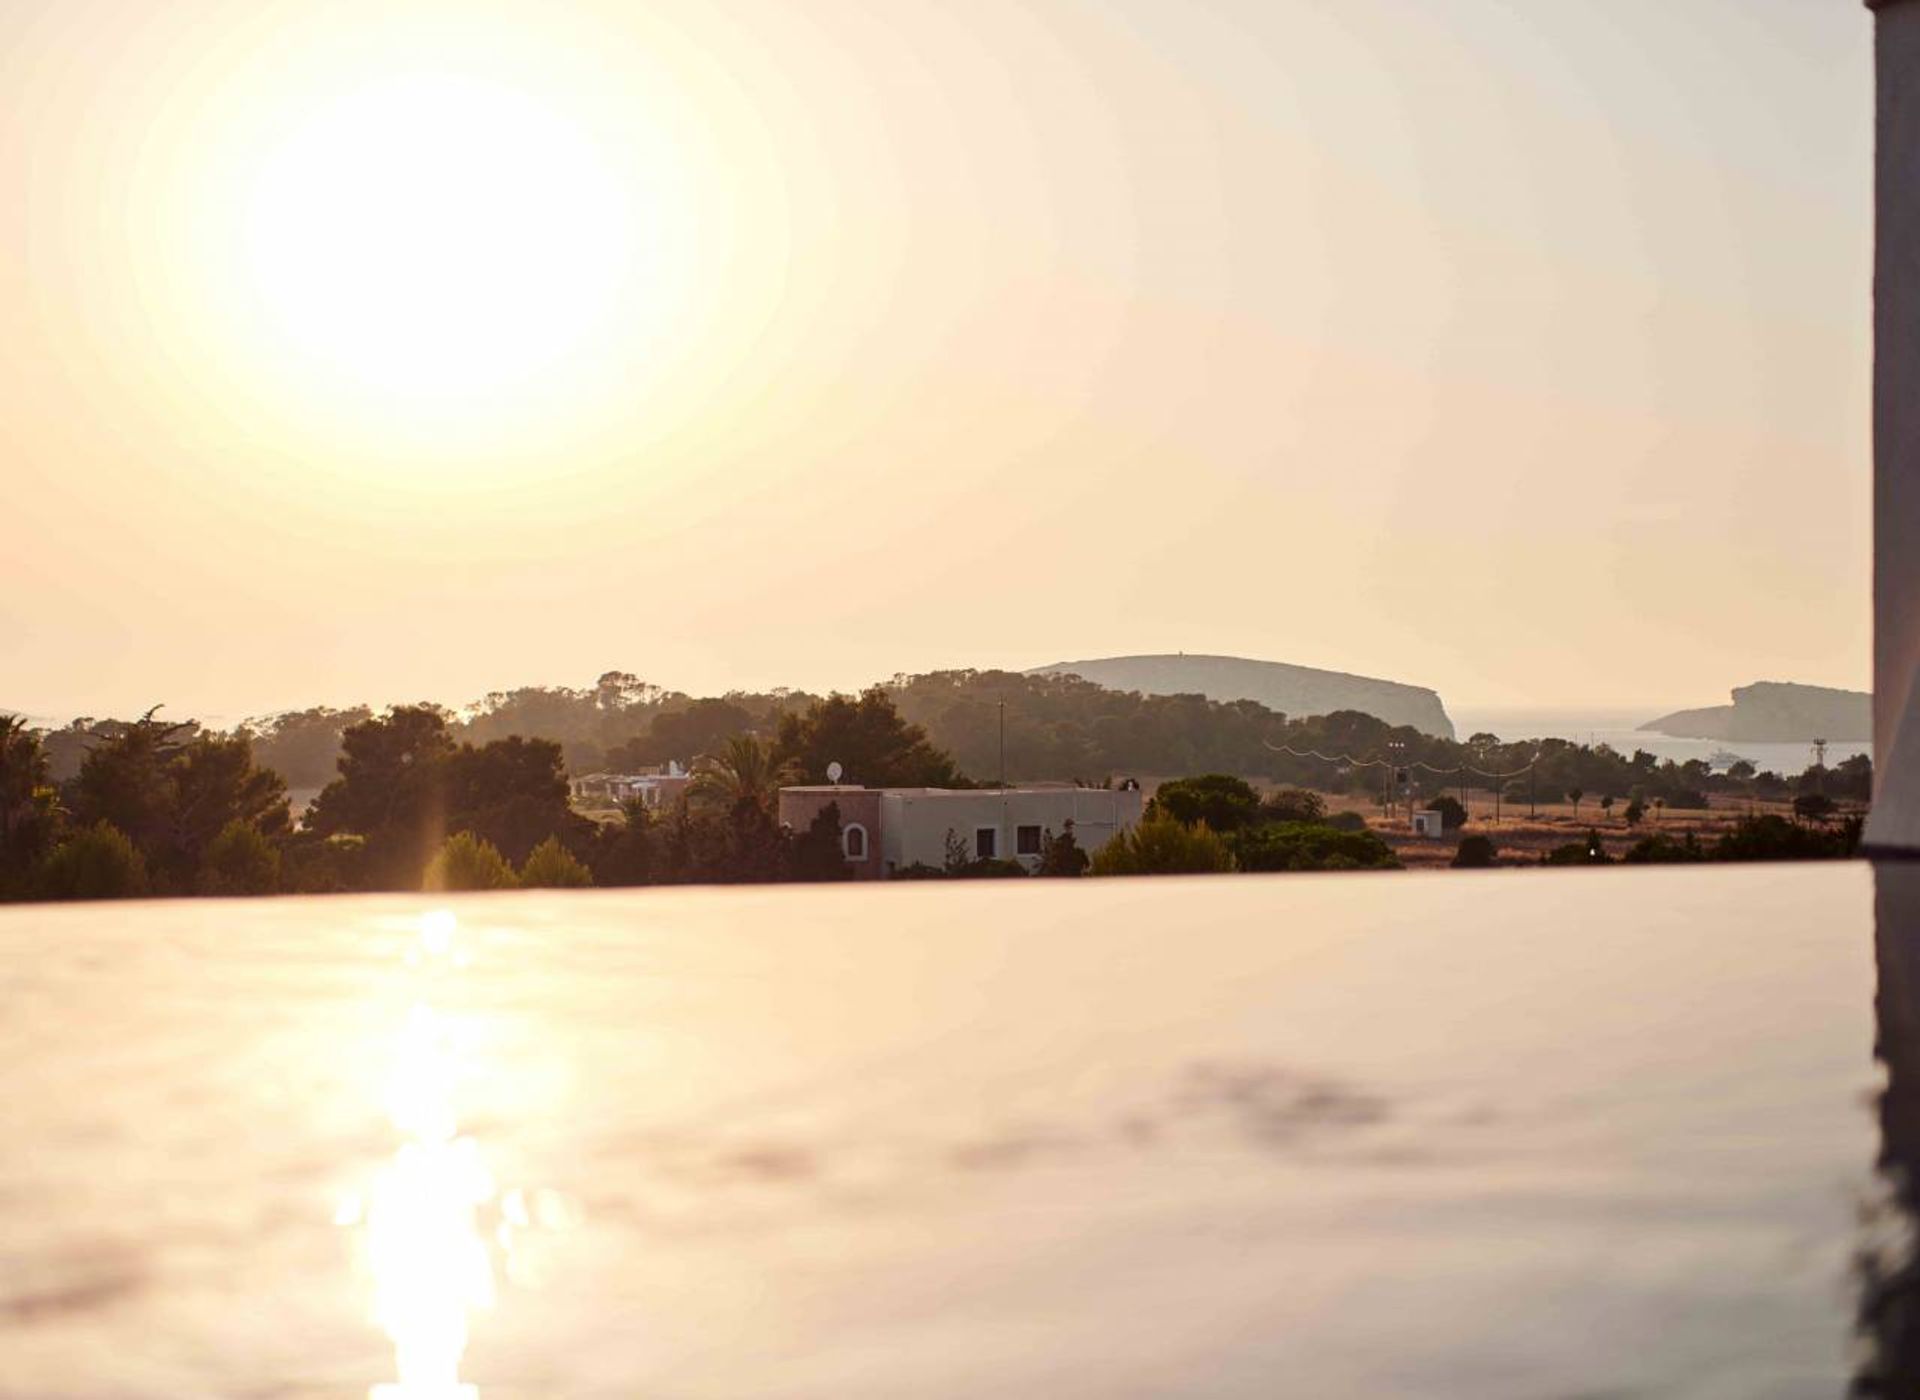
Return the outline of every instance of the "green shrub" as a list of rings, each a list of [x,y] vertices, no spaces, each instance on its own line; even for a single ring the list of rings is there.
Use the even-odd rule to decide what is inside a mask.
[[[526,888],[576,888],[592,886],[592,873],[555,837],[551,836],[534,847],[523,864],[519,876],[519,884]]]
[[[489,842],[463,831],[448,838],[430,862],[426,872],[424,888],[436,892],[478,891],[511,888],[518,884],[514,872],[500,852]]]
[[[946,869],[921,862],[915,862],[891,871],[889,878],[894,881],[911,880],[932,880],[948,878],[949,873]]]
[[[1318,823],[1281,823],[1236,833],[1228,839],[1239,870],[1264,872],[1400,868],[1400,863],[1389,844],[1372,830],[1346,832]]]
[[[197,880],[198,892],[207,895],[257,895],[273,893],[280,888],[281,854],[254,825],[237,818],[227,823],[209,844],[202,858]]]
[[[1321,820],[1319,824],[1324,825],[1334,830],[1354,832],[1366,831],[1370,828],[1363,814],[1351,810],[1332,814]]]
[[[1495,864],[1496,849],[1491,839],[1484,835],[1470,835],[1462,838],[1457,848],[1455,857],[1451,863],[1454,868],[1488,868]]]
[[[1090,864],[1090,857],[1079,845],[1073,830],[1073,821],[1069,819],[1064,830],[1057,837],[1050,830],[1045,833],[1041,861],[1035,873],[1039,876],[1051,878],[1073,878],[1085,875]]]
[[[1153,800],[1156,809],[1188,825],[1204,822],[1216,832],[1233,831],[1252,824],[1258,817],[1261,804],[1256,791],[1245,780],[1226,774],[1210,773],[1162,784],[1155,792]]]
[[[294,835],[282,850],[281,888],[290,893],[312,894],[349,892],[365,888],[366,843],[363,837],[355,833],[340,832],[324,838],[304,830]]]
[[[1714,859],[1725,861],[1791,860],[1844,858],[1855,854],[1861,827],[1857,818],[1838,831],[1800,825],[1776,814],[1767,814],[1743,819],[1715,844]]]
[[[994,859],[982,858],[965,863],[959,866],[946,868],[942,873],[946,878],[963,879],[996,878],[1026,878],[1029,872],[1019,861],[1011,859]]]
[[[1259,815],[1262,822],[1277,823],[1320,823],[1326,818],[1326,804],[1321,794],[1299,787],[1281,788],[1267,796],[1260,802]]]
[[[1092,857],[1091,873],[1098,876],[1186,874],[1226,872],[1233,868],[1232,854],[1224,841],[1203,820],[1190,826],[1171,816],[1155,814],[1113,837]]]
[[[41,885],[44,896],[51,899],[82,900],[141,897],[148,892],[148,876],[144,860],[128,838],[109,822],[102,820],[75,833],[51,852],[41,870]]]
[[[1801,793],[1794,798],[1792,805],[1796,818],[1804,822],[1819,823],[1826,821],[1837,810],[1837,806],[1832,799],[1822,793]]]
[[[1705,860],[1707,856],[1698,843],[1693,833],[1689,832],[1682,841],[1662,833],[1654,833],[1635,842],[1623,855],[1623,862],[1631,864],[1693,863]]]
[[[854,877],[854,866],[845,858],[840,811],[837,802],[828,802],[814,817],[804,831],[793,833],[786,846],[786,865],[789,879],[804,882],[826,882],[847,880]]]
[[[1542,864],[1555,866],[1570,865],[1591,865],[1611,863],[1611,859],[1605,852],[1604,845],[1596,831],[1590,830],[1585,841],[1568,843],[1553,848],[1542,860]]]

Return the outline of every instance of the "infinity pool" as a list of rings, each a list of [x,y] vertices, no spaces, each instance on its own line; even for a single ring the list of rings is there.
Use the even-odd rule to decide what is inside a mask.
[[[132,904],[0,910],[0,1395],[11,1397],[914,1397],[1787,1397],[1908,1392],[1907,1166],[1919,1161],[1920,867],[1855,866],[1465,873]]]

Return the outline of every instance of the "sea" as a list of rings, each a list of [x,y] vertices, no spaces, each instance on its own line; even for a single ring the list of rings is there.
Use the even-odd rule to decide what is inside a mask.
[[[1812,742],[1786,743],[1694,739],[1643,731],[1637,727],[1654,716],[1643,710],[1560,710],[1536,709],[1458,709],[1449,711],[1459,738],[1488,731],[1509,742],[1537,738],[1559,738],[1586,745],[1608,744],[1626,756],[1638,749],[1653,753],[1658,759],[1680,762],[1698,758],[1726,766],[1717,757],[1732,754],[1750,761],[1760,770],[1796,775],[1816,761]],[[1861,753],[1871,756],[1872,744],[1861,741],[1828,743],[1825,756],[1829,767]]]

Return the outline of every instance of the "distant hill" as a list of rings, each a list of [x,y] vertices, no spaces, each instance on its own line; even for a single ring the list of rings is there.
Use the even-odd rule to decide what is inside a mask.
[[[1149,695],[1201,694],[1214,701],[1252,700],[1293,719],[1347,710],[1369,714],[1393,726],[1408,726],[1435,737],[1454,739],[1454,728],[1437,693],[1427,688],[1307,667],[1232,657],[1177,654],[1118,657],[1059,663],[1034,669],[1027,674],[1076,674],[1103,687]]]
[[[1734,704],[1679,711],[1640,725],[1639,730],[1676,737],[1755,742],[1809,742],[1822,738],[1838,742],[1870,741],[1872,737],[1871,697],[1868,693],[1782,682],[1758,682],[1731,691]]]

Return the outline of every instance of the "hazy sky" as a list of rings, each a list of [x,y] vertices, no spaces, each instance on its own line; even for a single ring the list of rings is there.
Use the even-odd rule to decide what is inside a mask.
[[[1753,678],[1867,684],[1871,18],[1833,0],[1199,0],[387,4],[0,0],[0,703],[36,713],[251,713],[303,703],[468,698],[514,683],[584,683],[614,667],[678,689],[853,687],[894,672],[1186,649],[1300,662],[1434,685],[1452,706],[1709,703]]]

